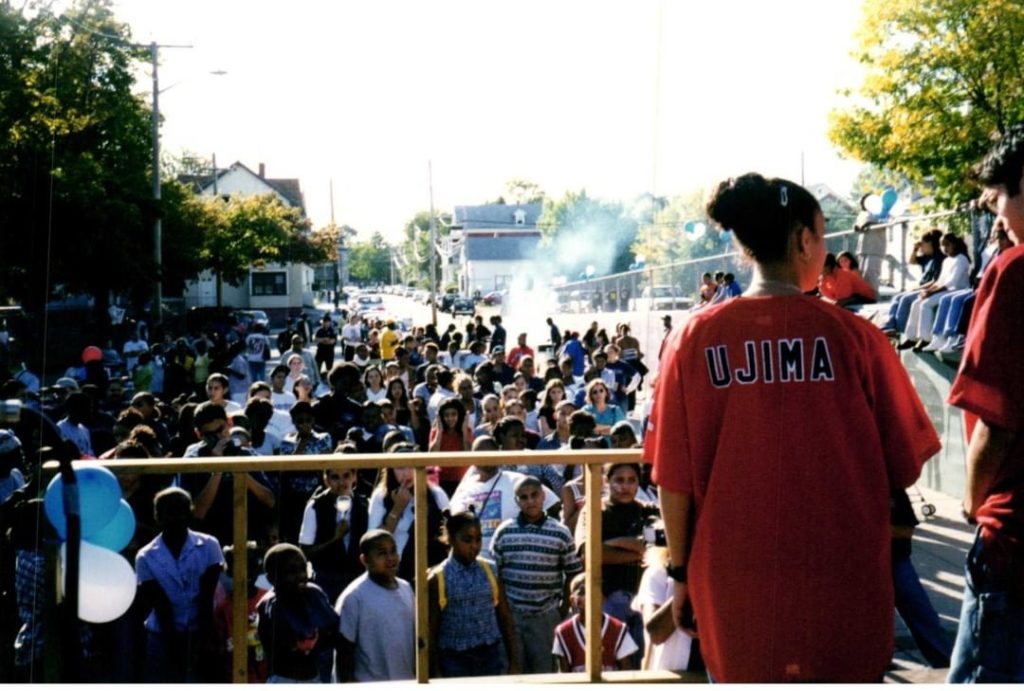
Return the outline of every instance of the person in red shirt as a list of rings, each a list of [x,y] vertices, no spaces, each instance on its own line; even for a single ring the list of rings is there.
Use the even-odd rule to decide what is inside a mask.
[[[510,350],[506,359],[507,363],[514,369],[519,369],[520,359],[525,356],[535,357],[535,353],[531,347],[527,345],[527,333],[520,333],[517,339],[517,345]]]
[[[975,541],[967,556],[965,591],[959,628],[950,666],[949,683],[1024,682],[1024,396],[1024,362],[1019,351],[1024,340],[1024,320],[1021,316],[1021,303],[1024,298],[1024,219],[1024,122],[1010,128],[980,165],[976,175],[985,189],[983,200],[1019,246],[1004,251],[989,265],[979,286],[958,374],[947,401],[963,410],[969,442],[967,452],[967,478],[963,512],[968,521],[978,525]]]
[[[892,657],[894,597],[890,563],[889,489],[913,484],[925,460],[941,449],[938,437],[899,360],[879,329],[864,319],[804,294],[815,286],[826,256],[824,218],[815,197],[797,184],[752,173],[720,184],[707,208],[709,217],[731,231],[755,267],[751,287],[739,298],[704,308],[667,336],[645,448],[645,459],[654,463],[670,555],[669,576],[674,580],[673,613],[678,626],[694,635],[694,625],[684,613],[692,605],[709,674],[719,682],[868,682],[881,680]]]

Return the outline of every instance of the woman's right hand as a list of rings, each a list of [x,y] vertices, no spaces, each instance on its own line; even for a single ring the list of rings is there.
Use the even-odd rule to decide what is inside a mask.
[[[395,511],[396,515],[400,515],[408,505],[412,498],[411,483],[407,481],[403,481],[396,489],[391,492],[391,496],[394,506],[393,510]]]

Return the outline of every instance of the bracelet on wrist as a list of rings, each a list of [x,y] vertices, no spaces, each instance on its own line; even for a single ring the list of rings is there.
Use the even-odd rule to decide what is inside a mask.
[[[671,565],[671,564],[666,567],[666,572],[669,577],[676,582],[684,584],[687,582],[687,569],[686,565]]]

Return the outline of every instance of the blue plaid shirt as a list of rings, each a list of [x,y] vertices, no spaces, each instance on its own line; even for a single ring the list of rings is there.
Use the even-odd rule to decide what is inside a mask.
[[[444,573],[447,604],[441,614],[437,646],[441,650],[462,651],[494,643],[501,639],[494,603],[494,595],[490,581],[481,565],[476,560],[468,566],[449,556],[440,566]]]

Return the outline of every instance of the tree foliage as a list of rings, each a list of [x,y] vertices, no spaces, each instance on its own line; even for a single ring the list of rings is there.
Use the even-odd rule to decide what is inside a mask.
[[[57,17],[45,6],[32,16],[6,2],[0,3],[0,190],[0,252],[5,270],[0,271],[0,297],[21,302],[31,309],[42,307],[55,284],[95,295],[100,312],[110,291],[130,292],[153,277],[151,221],[156,211],[152,202],[148,172],[151,147],[150,115],[144,102],[132,94],[134,65],[143,56],[131,46],[128,28],[114,19],[108,0],[99,0],[72,7]]]
[[[634,261],[632,246],[637,236],[638,222],[621,202],[605,201],[591,197],[582,188],[579,192],[569,191],[559,200],[545,199],[542,213],[538,223],[544,238],[544,244],[554,249],[546,255],[557,260],[559,272],[574,278],[583,273],[597,275],[626,271]]]
[[[429,285],[430,268],[430,254],[433,249],[430,245],[430,212],[425,210],[416,213],[403,227],[403,241],[399,249],[399,260],[402,279],[404,283],[415,282],[425,287]],[[437,235],[439,239],[449,234],[452,221],[451,213],[437,214]],[[441,277],[441,260],[436,262],[438,282]]]
[[[365,283],[390,283],[391,250],[380,233],[374,232],[369,241],[355,242],[351,243],[349,267],[350,275],[353,280]]]
[[[974,193],[967,181],[967,170],[989,149],[991,137],[1024,118],[1024,5],[1018,0],[865,0],[862,24],[857,35],[859,59],[866,69],[865,81],[846,107],[831,114],[830,138],[847,154],[919,182],[930,179],[934,182],[936,201],[945,205],[965,200]]]

